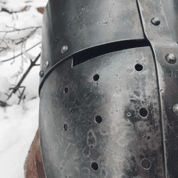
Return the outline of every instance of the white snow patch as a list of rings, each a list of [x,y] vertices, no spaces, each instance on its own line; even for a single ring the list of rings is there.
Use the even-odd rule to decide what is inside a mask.
[[[4,178],[23,178],[24,176],[23,166],[30,146],[34,137],[36,131],[38,127],[38,122],[39,98],[37,98],[37,99],[29,101],[25,108],[24,109],[22,105],[15,105],[11,107],[8,107],[5,112],[5,109],[3,112],[3,108],[0,108],[0,112],[3,119],[1,119],[0,124],[0,140],[1,144],[0,153],[0,166],[1,176]]]
[[[33,67],[32,69],[21,85],[26,87],[24,95],[26,96],[24,100],[21,101],[20,105],[17,105],[18,99],[18,92],[15,94],[7,101],[7,95],[12,90],[8,90],[17,85],[17,84],[30,64],[29,58],[33,60],[41,51],[41,45],[37,46],[28,52],[25,51],[41,41],[41,28],[38,29],[32,37],[28,39],[24,45],[14,45],[20,39],[31,33],[32,28],[20,31],[12,31],[18,29],[23,29],[33,27],[42,26],[42,14],[37,11],[36,7],[45,7],[47,3],[47,0],[0,0],[0,10],[5,9],[11,12],[23,10],[26,6],[26,11],[14,13],[11,14],[3,11],[0,12],[0,47],[6,47],[7,44],[13,51],[4,51],[0,52],[0,61],[8,59],[22,52],[25,54],[7,62],[0,63],[0,101],[6,102],[11,106],[4,107],[0,107],[0,141],[1,145],[0,150],[0,170],[2,178],[24,178],[24,172],[23,167],[29,149],[38,127],[38,122],[39,100],[38,94],[39,78],[39,67]],[[40,59],[38,59],[38,64],[40,63]]]

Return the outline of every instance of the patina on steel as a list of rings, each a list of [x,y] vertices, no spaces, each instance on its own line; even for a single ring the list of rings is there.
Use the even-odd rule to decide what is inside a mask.
[[[138,0],[134,1],[128,0],[101,0],[95,1],[49,0],[44,16],[41,70],[42,71],[40,87],[40,116],[39,127],[41,148],[46,178],[164,178],[173,178],[178,177],[178,117],[177,113],[178,89],[178,66],[177,62],[178,50],[178,31],[174,28],[178,27],[177,14],[177,0]]]
[[[64,61],[53,70],[44,83],[40,95],[41,100],[40,107],[40,133],[43,161],[46,174],[48,178],[75,177],[79,178],[86,177],[90,178],[93,177],[103,178],[108,177],[114,178],[123,177],[148,177],[153,178],[159,176],[164,178],[163,150],[159,104],[158,89],[153,57],[150,47],[141,47],[114,52],[96,57],[73,67],[72,65],[74,58],[71,57]],[[137,70],[137,64],[142,65],[143,70]]]
[[[46,74],[50,71],[52,67],[61,61],[80,51],[96,46],[113,42],[128,40],[144,39],[139,17],[136,1],[124,0],[114,1],[116,0],[99,0],[95,1],[87,0],[84,1],[80,0],[50,0],[48,3],[44,13],[43,22],[43,37],[42,48],[43,50],[41,64],[41,69]],[[50,59],[51,60],[48,68],[44,68],[44,63]],[[61,52],[63,47],[67,46],[68,48],[67,52]]]
[[[176,56],[178,56],[178,46],[177,42],[178,38],[177,29],[176,29],[178,21],[178,1],[176,0],[167,2],[159,0],[152,0],[148,2],[147,0],[138,0],[138,4],[140,12],[141,19],[143,26],[143,28],[146,38],[150,41],[154,56],[155,60],[156,67],[158,75],[158,81],[160,102],[161,114],[162,128],[164,152],[165,172],[165,178],[173,178],[178,177],[178,120],[176,115],[174,114],[173,109],[178,100],[178,79],[177,81],[178,73],[178,64],[176,61]],[[158,26],[154,26],[150,24],[150,20],[153,16],[158,16],[161,20],[161,24]],[[169,21],[166,19],[170,19],[170,15],[172,15],[172,19]],[[164,59],[166,55],[167,60]],[[173,27],[173,22],[175,23]]]

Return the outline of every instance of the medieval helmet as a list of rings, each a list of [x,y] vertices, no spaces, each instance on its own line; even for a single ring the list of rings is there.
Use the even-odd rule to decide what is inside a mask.
[[[163,178],[178,178],[178,63],[177,59],[178,55],[178,0],[172,0],[99,0],[95,1],[87,0],[49,0],[44,15],[41,68],[40,75],[41,81],[39,90],[40,96],[40,119],[39,123],[40,139],[43,161],[45,172],[47,178]]]

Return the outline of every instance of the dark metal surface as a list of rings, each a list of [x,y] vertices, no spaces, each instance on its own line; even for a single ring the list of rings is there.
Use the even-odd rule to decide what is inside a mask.
[[[47,178],[146,178],[165,178],[163,158],[162,132],[161,128],[158,89],[155,65],[150,47],[142,47],[140,48],[130,49],[109,53],[79,64],[74,67],[72,65],[73,59],[69,58],[60,64],[50,73],[41,90],[40,97],[40,123],[39,128],[43,162]],[[169,76],[169,80],[174,80]]]
[[[136,1],[124,0],[118,0],[120,1],[112,0],[99,0],[95,1],[87,0],[50,0],[45,10],[43,21],[43,32],[42,49],[42,53],[41,70],[43,70],[45,75],[52,67],[60,61],[72,55],[77,52],[81,51],[85,49],[104,44],[120,41],[128,40],[143,39],[143,34],[139,17],[138,10],[136,5]],[[49,61],[49,64],[47,68],[45,66],[46,61]],[[41,80],[44,78],[42,76]]]
[[[177,16],[177,12],[171,10],[167,19],[168,13],[166,7],[168,10],[172,2],[172,10],[177,9],[177,5],[178,1],[172,1],[166,2],[170,5],[167,7],[165,5],[165,0],[163,7],[161,0],[153,0],[149,1],[145,0],[138,0],[138,4],[140,11],[144,32],[147,38],[150,42],[154,53],[155,61],[157,67],[158,81],[160,96],[161,113],[163,133],[164,153],[165,168],[166,178],[174,178],[178,177],[178,117],[176,114],[176,106],[178,102],[178,63],[177,59],[178,55],[178,45],[176,42],[177,39],[175,37],[177,33],[177,21],[174,27],[169,24],[173,24],[174,20],[178,20]],[[161,22],[159,26],[155,26],[150,22],[153,17],[158,17]],[[173,18],[170,23],[170,15]],[[166,13],[165,16],[164,9]],[[175,16],[172,14],[176,14]],[[175,31],[175,33],[172,32]]]
[[[164,9],[164,11],[167,21],[171,34],[172,37],[175,42],[178,42],[178,0],[162,0],[162,5]]]

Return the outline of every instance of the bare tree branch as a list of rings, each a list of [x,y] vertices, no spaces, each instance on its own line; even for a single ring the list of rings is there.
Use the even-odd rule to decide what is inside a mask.
[[[24,28],[20,29],[12,27],[6,25],[6,27],[11,28],[15,29],[14,30],[4,31],[0,31],[0,33],[9,33],[13,32],[26,30],[36,28],[36,29],[41,28],[41,26],[31,27]]]
[[[19,89],[19,88],[23,88],[22,87],[21,85],[24,80],[30,71],[36,64],[36,63],[39,58],[41,54],[40,52],[39,54],[35,59],[34,61],[31,61],[31,63],[27,70],[26,71],[23,75],[19,82],[18,83],[14,88],[10,88],[12,89],[12,91],[8,97],[7,100],[13,95],[11,94],[15,94]],[[22,98],[22,96],[24,92],[24,89],[20,97],[19,104]]]
[[[29,38],[36,32],[37,28],[36,29],[30,32],[26,37],[20,39],[22,40],[20,41],[14,44],[16,44],[17,45],[24,42]]]
[[[15,59],[15,58],[20,56],[24,53],[22,51],[21,53],[11,58],[0,61],[1,62],[5,62]],[[29,51],[41,43],[42,42],[40,42],[36,44],[30,48],[26,50],[28,52]]]
[[[18,45],[25,42],[28,39],[33,36],[38,29],[42,27],[40,26],[34,27],[30,27],[19,29],[14,27],[8,26],[7,25],[5,26],[9,28],[13,28],[13,30],[1,31],[0,32],[0,33],[4,33],[0,43],[0,47],[1,45],[0,50],[2,52],[8,50],[12,48],[9,42],[10,42],[15,45]],[[18,33],[22,31],[26,31],[24,30],[28,30],[29,32],[26,36],[20,37],[16,39],[14,39],[8,38],[8,34],[11,33],[11,34],[14,33]],[[30,30],[31,29],[33,30]]]
[[[41,54],[40,52],[39,54],[35,59],[34,61],[31,61],[31,63],[27,70],[22,77],[18,83],[13,90],[12,93],[16,93],[17,90],[21,85],[23,81],[26,77],[32,68],[35,64],[39,58]]]

